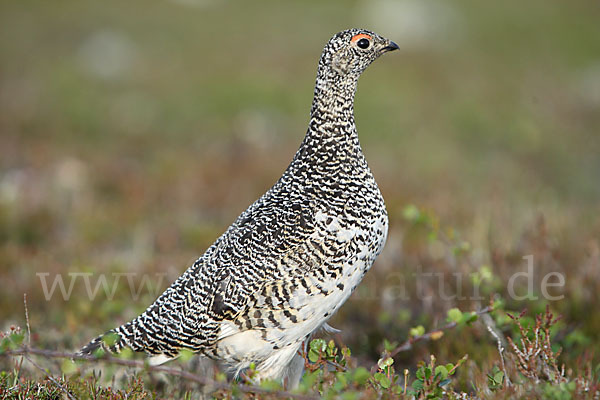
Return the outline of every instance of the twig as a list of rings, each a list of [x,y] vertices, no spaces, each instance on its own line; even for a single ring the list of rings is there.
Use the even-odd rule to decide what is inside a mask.
[[[487,325],[487,329],[490,333],[496,340],[497,342],[497,346],[500,357],[501,362],[502,370],[504,374],[504,381],[505,387],[507,387],[511,386],[511,384],[506,368],[504,358],[504,348],[502,344],[502,342],[499,336],[493,328],[489,325]]]
[[[504,335],[497,328],[495,321],[488,314],[482,316],[482,319],[491,335],[496,339],[498,351],[500,357],[502,370],[504,374],[504,384],[506,388],[512,385],[506,367],[504,356],[505,347],[507,347],[507,341]]]
[[[451,322],[443,326],[434,330],[428,332],[422,335],[416,336],[410,338],[390,352],[384,352],[381,356],[393,357],[399,353],[410,350],[414,344],[421,341],[430,340],[435,337],[439,337],[442,332],[448,330],[455,328],[459,324],[456,322]],[[494,310],[492,306],[488,306],[474,313],[478,316],[489,313]],[[376,363],[371,369],[372,373],[376,372],[378,367]]]
[[[129,360],[109,356],[97,357],[59,351],[47,350],[23,346],[14,350],[8,350],[0,356],[25,356],[31,354],[47,358],[64,358],[92,362],[100,362],[144,369],[148,371],[162,372],[170,375],[174,375],[197,383],[203,386],[207,386],[216,389],[232,389],[233,385],[190,373],[180,369],[162,366],[150,366],[146,362],[139,360]],[[300,400],[315,400],[320,398],[313,396],[300,394],[282,390],[280,391],[274,391],[251,385],[243,385],[241,386],[236,386],[236,390],[246,393],[264,394],[268,394]]]
[[[76,400],[70,392],[57,381],[44,369],[41,366],[31,359],[27,353],[25,353],[21,355],[34,366],[42,372],[43,372],[46,377],[56,385],[59,389],[65,393],[68,398],[72,400]]]
[[[521,323],[521,318],[525,315],[526,309],[517,316],[507,313],[517,326],[520,332],[520,346],[519,348],[509,336],[508,340],[509,344],[518,361],[517,367],[522,374],[536,383],[544,379],[556,384],[566,382],[564,367],[559,368],[557,360],[561,353],[562,349],[558,349],[556,353],[552,350],[550,328],[559,321],[561,317],[554,318],[550,310],[549,305],[547,305],[545,314],[539,314],[536,316],[535,325],[525,328]],[[541,377],[541,373],[545,374],[545,378]]]
[[[72,400],[76,400],[70,392],[63,386],[51,376],[48,374],[49,373],[33,360],[30,358],[28,354],[22,354],[22,358],[26,359],[29,362],[36,368],[45,374],[46,377],[58,387],[61,391],[65,393],[68,398]],[[23,297],[24,301],[24,306],[25,316],[27,328],[27,342],[30,347],[31,343],[31,329],[28,311],[27,299],[27,295],[25,292]]]
[[[31,345],[31,329],[29,319],[27,301],[27,296],[25,292],[24,295],[24,305],[26,322],[28,334],[28,345]]]
[[[409,350],[413,344],[425,340],[430,340],[434,336],[439,335],[439,332],[455,328],[459,324],[456,322],[451,322],[437,329],[428,332],[422,335],[410,338],[402,344],[395,348],[389,355],[391,358],[401,352]],[[488,306],[483,309],[474,313],[479,316],[493,311],[493,307]]]

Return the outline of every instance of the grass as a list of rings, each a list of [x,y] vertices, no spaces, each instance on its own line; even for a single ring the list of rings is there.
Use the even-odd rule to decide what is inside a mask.
[[[174,1],[86,3],[68,1],[54,4],[38,1],[6,1],[0,4],[0,324],[5,332],[13,325],[26,329],[22,298],[27,293],[32,347],[69,351],[78,348],[92,337],[138,314],[212,242],[246,206],[265,191],[287,165],[305,130],[317,60],[323,44],[336,30],[363,25],[393,39],[402,49],[379,60],[362,76],[356,100],[356,118],[362,145],[387,202],[391,225],[387,247],[358,289],[331,322],[341,333],[332,337],[339,352],[351,348],[350,377],[318,365],[305,379],[306,393],[359,391],[365,395],[398,395],[408,369],[408,387],[418,380],[433,393],[443,380],[415,374],[469,357],[450,376],[452,391],[483,397],[587,398],[597,384],[599,313],[600,224],[598,218],[600,156],[598,97],[600,39],[596,7],[590,2],[537,1],[484,4],[473,0],[454,4],[401,1],[304,3]],[[60,384],[82,398],[137,398],[199,396],[198,385],[173,376],[107,365],[100,377],[84,364],[64,370],[62,363],[30,356]],[[519,320],[526,333],[549,305],[551,313],[562,316],[549,331],[558,366],[566,365],[564,380],[545,377],[537,384],[522,371],[515,348],[504,342],[505,372],[496,340],[487,327],[520,346],[520,326],[508,316],[528,310]],[[0,357],[0,398],[44,392],[53,399],[64,393],[27,360]],[[492,298],[499,309],[487,317],[445,332],[438,340],[418,342],[392,357],[394,363],[371,371],[390,345],[446,325],[450,314],[480,309]],[[40,273],[51,283],[60,274],[67,286],[75,276],[72,294],[65,301],[58,290],[47,300]],[[213,376],[213,368],[192,358],[181,367],[199,375]],[[533,274],[517,278],[513,297],[508,289],[513,274],[528,271],[527,256],[532,256]],[[114,294],[110,300],[102,287],[91,297],[85,279],[93,289],[102,275]],[[564,285],[543,287],[544,278],[555,272],[564,277]],[[388,388],[381,388],[382,375],[391,381]],[[506,376],[515,384],[511,390],[504,387]],[[591,391],[579,391],[585,380]]]

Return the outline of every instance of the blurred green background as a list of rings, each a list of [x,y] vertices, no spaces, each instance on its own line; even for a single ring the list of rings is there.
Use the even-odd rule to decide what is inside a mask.
[[[462,2],[402,0],[306,2],[189,0],[127,1],[0,1],[0,321],[4,330],[10,324],[24,325],[23,293],[27,293],[32,328],[39,345],[75,349],[95,335],[137,315],[173,280],[252,202],[279,178],[305,133],[318,58],[326,41],[339,30],[363,26],[397,42],[401,50],[381,58],[360,79],[355,110],[362,146],[387,202],[392,226],[386,248],[365,281],[333,321],[355,354],[375,361],[383,338],[403,341],[410,326],[440,324],[448,308],[458,305],[470,309],[480,304],[471,297],[444,299],[436,283],[426,282],[428,300],[417,294],[418,271],[442,273],[445,293],[455,294],[462,290],[451,277],[455,274],[466,277],[487,265],[495,279],[483,293],[506,295],[506,283],[512,274],[525,269],[524,255],[535,255],[535,292],[547,271],[566,275],[563,300],[549,303],[565,316],[565,345],[576,355],[586,346],[597,349],[600,315],[588,311],[600,307],[600,139],[600,9],[596,1],[543,0],[487,2],[468,0]],[[91,300],[82,280],[76,280],[68,301],[57,292],[46,301],[39,273],[47,273],[49,286],[60,275],[68,289],[71,273],[90,273],[93,286],[103,273],[111,286],[116,273],[131,273],[136,287],[149,282],[134,300],[124,277],[111,300],[101,293]],[[469,346],[464,336],[441,342],[438,351],[462,356]],[[507,307],[541,309],[544,298],[537,301],[508,301]],[[406,356],[416,360],[432,348],[421,348]],[[469,254],[457,254],[453,243]]]

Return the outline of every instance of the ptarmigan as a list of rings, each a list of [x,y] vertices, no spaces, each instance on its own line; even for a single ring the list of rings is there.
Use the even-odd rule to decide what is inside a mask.
[[[297,354],[303,343],[339,309],[359,283],[383,248],[388,232],[388,219],[383,198],[365,159],[358,138],[353,114],[354,98],[359,76],[379,55],[399,48],[395,43],[368,30],[350,29],[334,35],[324,48],[319,63],[308,131],[292,161],[279,180],[234,221],[221,237],[139,317],[108,332],[117,334],[117,342],[107,347],[101,336],[93,340],[80,351],[86,355],[101,347],[110,352],[117,352],[126,347],[153,355],[162,361],[177,357],[183,348],[220,361],[236,374],[255,363],[257,379],[285,379],[288,386],[296,386],[302,372],[303,359]]]

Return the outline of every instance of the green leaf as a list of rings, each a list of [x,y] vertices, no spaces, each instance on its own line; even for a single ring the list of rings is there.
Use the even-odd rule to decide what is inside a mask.
[[[422,380],[426,379],[425,378],[425,376],[424,367],[420,367],[416,372],[416,375],[417,379]]]
[[[333,359],[337,354],[338,350],[336,346],[335,347],[335,342],[332,340],[330,340],[327,345],[326,353],[327,353],[328,358]]]
[[[21,346],[24,338],[24,334],[15,332],[2,339],[0,346],[0,354],[4,353],[7,350],[14,350]]]
[[[342,356],[345,358],[349,358],[351,355],[351,350],[347,347],[343,348],[342,349]]]
[[[465,323],[469,325],[474,322],[477,321],[478,317],[478,315],[474,312],[464,312],[462,315],[461,322]]]
[[[463,313],[457,308],[453,308],[449,310],[448,309],[447,316],[449,321],[452,322],[458,323],[461,321]]]
[[[432,371],[430,367],[424,367],[424,372],[426,380],[427,379],[431,378],[432,374]]]
[[[415,337],[422,336],[425,332],[425,328],[421,325],[420,325],[410,329],[410,333],[409,331],[411,337]]]
[[[308,358],[310,362],[316,363],[319,359],[320,357],[318,351],[316,351],[311,348],[308,352]]]
[[[445,366],[440,365],[435,368],[435,375],[437,378],[438,374],[442,379],[446,379],[448,377],[449,373]]]
[[[25,335],[22,333],[14,333],[9,336],[14,347],[15,348],[16,348],[22,345]]]
[[[384,347],[386,351],[390,352],[392,351],[398,346],[398,342],[394,341],[395,342],[391,342],[386,339],[384,339]]]
[[[418,392],[419,392],[423,389],[424,385],[424,382],[421,380],[415,380],[411,385],[414,390]]]
[[[386,375],[382,375],[381,379],[379,381],[380,386],[385,389],[389,388],[391,384],[390,380]]]
[[[500,384],[503,383],[504,379],[504,372],[500,371],[496,373],[495,373],[493,377],[493,379],[496,383]]]
[[[387,357],[378,360],[378,367],[383,370],[384,369],[387,367],[391,366],[394,362],[393,358],[389,357]]]
[[[322,339],[315,339],[310,342],[310,349],[311,349],[318,353],[320,352],[324,352],[325,351],[327,346],[325,341]]]

